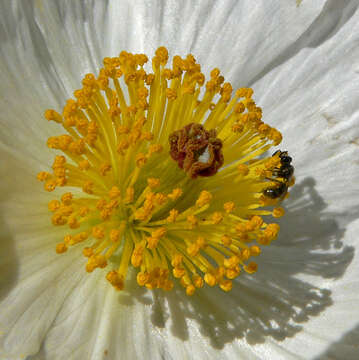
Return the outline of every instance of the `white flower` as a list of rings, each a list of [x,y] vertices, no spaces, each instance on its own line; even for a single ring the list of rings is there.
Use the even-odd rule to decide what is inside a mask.
[[[0,245],[0,354],[2,359],[112,359],[229,359],[356,358],[359,313],[358,248],[357,242],[359,198],[358,174],[359,118],[359,63],[359,14],[357,1],[302,1],[298,7],[295,1],[158,1],[55,1],[3,1],[0,5],[0,147],[1,151],[0,206],[1,240]],[[53,135],[54,128],[43,119],[43,110],[49,108],[61,109],[88,71],[96,74],[104,56],[116,56],[121,50],[146,53],[151,57],[159,45],[166,45],[171,56],[194,53],[205,74],[217,66],[234,87],[253,87],[255,100],[263,109],[264,121],[283,133],[282,149],[288,150],[294,159],[297,182],[285,204],[288,213],[281,219],[281,230],[278,239],[263,251],[258,261],[259,269],[256,274],[240,277],[230,293],[211,288],[203,289],[190,298],[177,288],[170,292],[151,291],[138,287],[133,273],[126,291],[116,293],[99,270],[90,275],[84,271],[81,249],[74,249],[60,256],[53,250],[63,233],[49,223],[47,202],[54,197],[43,192],[35,175],[52,163],[53,155],[45,146],[47,138]]]

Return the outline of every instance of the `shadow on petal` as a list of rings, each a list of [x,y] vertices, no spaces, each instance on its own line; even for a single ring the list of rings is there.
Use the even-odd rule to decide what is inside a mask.
[[[7,160],[2,160],[0,176],[1,176],[0,193],[0,254],[0,300],[2,300],[15,285],[18,277],[18,269],[19,263],[15,248],[14,236],[7,221],[5,216],[8,211],[6,207],[6,202],[9,202],[9,197],[11,193],[10,189],[13,189],[13,185],[17,182],[8,175],[14,173],[18,170],[13,168],[11,161],[8,156]]]
[[[328,0],[319,15],[302,35],[267,65],[265,68],[246,84],[246,86],[252,86],[257,81],[262,78],[271,71],[291,59],[303,49],[308,48],[316,48],[331,38],[349,21],[356,11],[358,7],[358,4],[356,0],[344,0],[340,1],[334,0]]]
[[[346,359],[348,360],[353,359],[353,360],[358,358],[359,331],[359,324],[350,331],[343,335],[341,339],[331,344],[326,351],[314,359],[316,360],[320,360],[341,359]]]
[[[0,294],[0,300],[4,298],[7,294],[13,287],[16,282],[18,274],[18,262],[15,250],[12,234],[7,225],[2,217],[0,217],[0,226],[1,230],[0,239]]]
[[[262,343],[269,337],[279,341],[294,335],[302,330],[302,325],[312,317],[320,315],[332,302],[330,290],[318,286],[322,279],[337,279],[341,277],[354,257],[354,248],[343,244],[342,240],[346,230],[340,227],[335,219],[342,214],[325,213],[327,205],[315,189],[315,181],[311,178],[306,178],[292,190],[286,216],[282,220],[280,235],[278,239],[265,249],[258,259],[259,271],[254,275],[241,274],[230,293],[225,293],[217,288],[204,288],[191,297],[186,296],[183,289],[177,287],[172,291],[167,293],[160,291],[154,291],[151,321],[155,327],[160,328],[170,325],[173,335],[185,341],[189,338],[192,325],[199,329],[200,333],[209,339],[212,346],[219,349],[236,339],[244,339],[252,345]],[[148,304],[148,298],[142,293],[138,298],[135,291],[133,295],[139,301]]]

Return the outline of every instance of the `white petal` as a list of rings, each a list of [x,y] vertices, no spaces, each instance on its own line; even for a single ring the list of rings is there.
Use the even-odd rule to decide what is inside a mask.
[[[358,40],[358,10],[354,2],[341,12],[334,13],[337,25],[329,28],[319,44],[314,43],[298,52],[255,84],[256,100],[264,109],[265,120],[282,130],[284,137],[284,147],[293,156],[296,169],[297,184],[287,202],[288,212],[283,220],[279,241],[268,249],[258,261],[267,277],[271,274],[284,290],[287,285],[281,275],[287,273],[288,288],[294,300],[290,304],[302,299],[306,300],[310,310],[319,314],[303,324],[303,332],[280,343],[281,347],[294,354],[300,354],[304,359],[336,351],[328,349],[328,343],[336,344],[343,335],[356,327],[358,315],[354,305],[358,300],[359,283],[356,274],[359,264],[354,235],[358,228],[358,206],[358,184],[354,181],[359,173],[359,167],[355,160],[358,153],[356,142],[359,133],[357,107],[359,96],[356,64],[359,52],[355,44]],[[343,346],[349,358],[354,358],[355,348],[352,344],[345,344],[345,337]],[[337,3],[332,2],[331,7],[335,9]],[[303,307],[303,317],[308,311]]]
[[[93,359],[98,359],[104,357],[105,352],[110,359],[120,357],[138,359],[145,358],[151,351],[151,358],[160,358],[162,353],[161,338],[150,325],[151,307],[146,305],[151,304],[151,294],[139,288],[132,282],[129,286],[130,294],[126,291],[121,293],[114,291],[112,287],[101,279],[97,281],[89,278],[79,285],[77,291],[68,297],[47,336],[38,358],[46,354],[51,354],[51,359],[61,359],[65,356]],[[61,348],[57,345],[61,343]]]
[[[357,296],[358,257],[353,255],[358,224],[350,223],[358,214],[346,215],[358,208],[358,202],[352,181],[358,173],[357,167],[348,166],[356,155],[358,86],[353,80],[358,69],[352,66],[358,54],[355,48],[357,13],[353,16],[355,2],[348,2],[346,9],[334,2],[305,2],[297,9],[294,2],[263,1],[259,6],[250,1],[229,1],[220,4],[204,1],[199,4],[168,2],[159,11],[156,3],[96,2],[95,8],[80,2],[48,2],[15,2],[12,8],[1,8],[4,31],[0,60],[1,120],[1,150],[13,156],[7,161],[6,184],[14,183],[14,194],[1,194],[6,201],[2,209],[9,230],[4,235],[14,234],[13,243],[6,242],[8,256],[5,290],[7,294],[1,303],[2,354],[31,354],[39,351],[38,358],[101,358],[107,349],[109,358],[142,358],[151,353],[151,358],[182,359],[201,354],[201,358],[290,359],[302,354],[305,359],[326,352],[330,354],[338,352],[326,348],[329,342],[338,343],[340,336],[354,328],[358,313],[353,311]],[[41,213],[31,217],[22,210],[39,195],[33,178],[38,162],[51,163],[43,154],[46,137],[54,130],[41,118],[44,108],[60,105],[80,83],[83,74],[98,67],[103,56],[116,54],[123,49],[152,53],[158,45],[167,45],[172,54],[193,52],[206,69],[219,66],[234,85],[255,83],[256,99],[263,108],[268,122],[279,127],[290,141],[285,144],[295,156],[299,184],[293,192],[293,202],[285,221],[281,238],[258,259],[262,270],[255,276],[243,278],[230,296],[211,289],[189,299],[181,292],[155,296],[136,288],[118,295],[104,281],[101,272],[83,277],[82,260],[75,251],[60,257],[52,252],[57,236],[44,225]],[[331,175],[334,170],[344,176],[339,182]],[[314,177],[317,185],[305,180],[306,176]],[[348,354],[352,347],[342,344]],[[293,231],[300,221],[301,229]],[[320,114],[329,113],[327,120]],[[58,276],[59,284],[52,282]]]
[[[238,80],[242,86],[248,84],[258,75],[273,61],[279,57],[289,46],[303,35],[320,14],[325,2],[309,2],[304,6],[297,8],[294,1],[280,2],[273,0],[266,0],[261,2],[228,0],[220,2],[206,1],[196,2],[190,1],[180,2],[172,0],[167,2],[156,1],[150,2],[134,1],[134,6],[125,6],[123,2],[111,2],[109,10],[110,24],[113,33],[111,37],[111,53],[117,53],[124,42],[130,51],[144,51],[148,54],[152,54],[157,47],[163,45],[167,47],[172,54],[186,55],[191,51],[207,72],[211,69],[220,65],[225,77]],[[125,14],[127,20],[126,25],[121,19]]]
[[[323,34],[322,45],[304,48],[293,57],[275,69],[255,84],[256,101],[263,107],[264,120],[282,131],[284,139],[282,147],[288,149],[295,159],[296,175],[299,182],[308,177],[314,178],[317,189],[328,204],[328,211],[340,211],[350,222],[358,216],[358,199],[355,195],[359,189],[359,185],[353,180],[359,172],[359,164],[356,160],[358,151],[359,127],[358,109],[359,95],[359,85],[357,59],[359,55],[359,50],[356,44],[359,38],[358,33],[359,28],[358,24],[359,12],[354,12],[349,3],[347,11],[343,11],[344,15],[338,14],[337,24],[345,20],[341,27],[330,28],[327,34]]]
[[[4,20],[4,39],[2,43],[0,62],[2,71],[0,77],[0,91],[4,96],[0,103],[7,111],[1,116],[12,121],[12,130],[17,131],[18,122],[23,133],[27,129],[36,138],[41,135],[48,135],[49,127],[44,126],[42,115],[45,108],[52,107],[60,109],[64,101],[80,84],[82,76],[88,72],[97,72],[103,57],[118,54],[121,50],[144,51],[151,56],[159,45],[167,45],[172,55],[194,52],[206,72],[220,64],[225,77],[239,79],[242,85],[249,83],[271,62],[275,60],[289,45],[303,34],[320,13],[323,4],[319,2],[296,8],[294,1],[281,4],[272,0],[255,5],[249,0],[241,2],[229,1],[220,4],[204,1],[194,5],[191,1],[183,4],[176,1],[144,3],[110,2],[103,1],[89,5],[79,2],[38,1],[30,2],[15,1],[12,7],[2,6],[1,13]],[[18,106],[20,98],[22,106]]]
[[[46,213],[46,202],[41,201],[41,197],[26,193],[22,196],[20,190],[17,194],[9,193],[7,199],[1,204],[2,223],[1,246],[1,298],[0,305],[2,309],[0,319],[0,353],[15,355],[37,353],[42,340],[46,334],[69,292],[74,291],[74,286],[82,275],[78,270],[83,262],[79,251],[72,252],[69,256],[59,257],[54,250],[54,245],[64,236],[63,231],[56,230],[49,223],[49,217]]]
[[[11,7],[6,4],[0,4],[0,10],[3,36],[1,48],[0,65],[0,90],[2,94],[0,101],[1,113],[0,132],[2,141],[14,145],[14,139],[32,148],[29,138],[41,148],[44,140],[49,136],[51,132],[56,132],[56,126],[48,126],[43,118],[44,109],[53,108],[59,110],[63,107],[65,100],[70,97],[75,89],[81,87],[81,79],[86,72],[96,71],[102,63],[102,59],[105,55],[96,44],[96,37],[92,36],[104,15],[106,8],[106,2],[98,2],[93,6],[85,6],[82,2],[32,1],[25,2],[19,1],[13,1]]]

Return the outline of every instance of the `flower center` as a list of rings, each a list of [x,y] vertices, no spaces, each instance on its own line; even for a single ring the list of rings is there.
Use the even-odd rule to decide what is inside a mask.
[[[61,114],[53,110],[46,110],[45,119],[54,121],[66,131],[64,135],[50,137],[47,142],[49,148],[61,151],[63,155],[56,155],[51,172],[42,171],[37,175],[47,191],[57,191],[66,186],[73,190],[60,194],[60,200],[51,200],[48,205],[54,226],[66,226],[70,229],[56,247],[56,253],[64,253],[71,247],[82,246],[84,255],[87,259],[86,271],[91,272],[98,268],[109,268],[106,278],[118,290],[123,289],[129,265],[136,268],[138,285],[171,290],[177,277],[189,296],[206,284],[210,286],[218,285],[224,291],[232,290],[232,282],[241,272],[254,273],[258,265],[251,259],[261,253],[260,246],[269,244],[277,235],[280,225],[264,222],[264,216],[283,216],[283,208],[270,208],[287,195],[287,190],[294,182],[292,161],[286,152],[277,152],[268,158],[262,156],[271,146],[280,144],[281,134],[261,121],[262,112],[252,99],[252,89],[242,87],[232,95],[232,88],[219,73],[218,69],[213,69],[207,82],[193,56],[189,55],[184,59],[174,56],[172,68],[166,68],[168,57],[167,49],[160,47],[152,61],[152,73],[144,71],[148,60],[145,55],[122,52],[118,57],[106,58],[97,78],[91,73],[82,80],[83,88],[74,92],[75,99],[68,100]]]
[[[201,124],[191,123],[180,130],[176,131],[170,135],[169,139],[170,145],[170,154],[173,159],[178,162],[178,165],[188,173],[190,177],[194,179],[198,176],[211,176],[215,174],[224,162],[222,151],[222,143],[220,139],[216,138],[216,130],[206,131]]]

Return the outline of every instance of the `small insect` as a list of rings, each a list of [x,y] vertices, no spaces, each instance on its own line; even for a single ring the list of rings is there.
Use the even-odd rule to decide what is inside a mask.
[[[267,179],[278,183],[275,186],[267,188],[263,190],[263,194],[268,197],[272,199],[281,198],[279,197],[284,197],[288,190],[289,184],[292,179],[294,172],[294,167],[291,165],[292,159],[288,154],[288,152],[286,151],[277,150],[272,156],[279,154],[280,162],[280,166],[274,169],[272,173],[275,178],[273,179]]]

